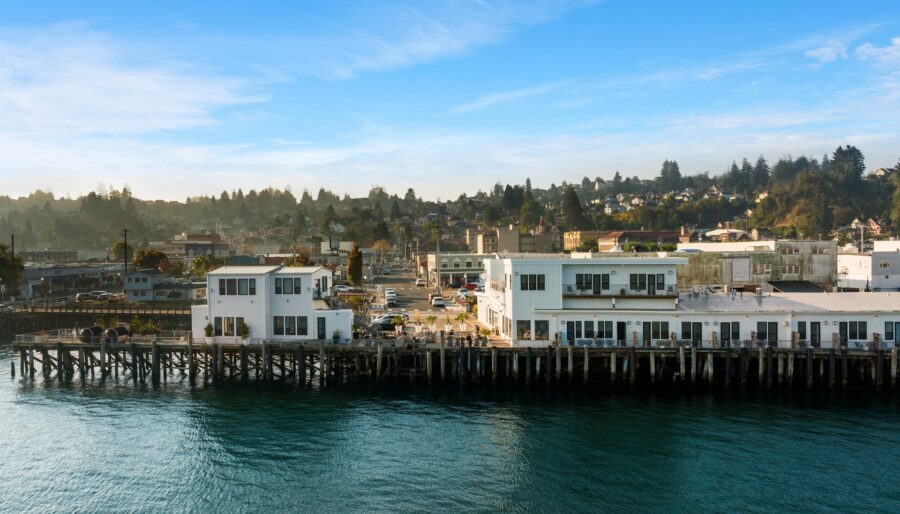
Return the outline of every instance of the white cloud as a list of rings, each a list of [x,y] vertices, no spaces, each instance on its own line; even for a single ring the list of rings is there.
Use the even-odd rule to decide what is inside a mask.
[[[883,47],[879,47],[869,43],[863,44],[856,49],[856,54],[860,59],[873,61],[891,71],[900,71],[900,37],[896,37],[891,40],[891,44]]]
[[[114,49],[116,45],[101,34],[89,31],[82,24],[66,24],[39,31],[0,32],[0,132],[29,133],[36,137],[65,136],[92,134],[141,134],[197,127],[216,123],[215,109],[258,101],[259,97],[246,93],[248,84],[242,80],[205,73],[188,64],[176,63],[145,65],[124,64],[131,59]]]
[[[817,60],[820,63],[829,63],[838,60],[846,59],[848,55],[846,43],[844,40],[837,38],[827,40],[826,44],[820,47],[805,51],[805,57]]]
[[[417,3],[413,7],[383,6],[383,16],[379,26],[337,31],[329,37],[299,37],[281,38],[273,50],[280,54],[285,54],[294,67],[304,73],[327,79],[350,79],[363,73],[405,67],[430,62],[439,58],[462,55],[477,47],[499,42],[515,30],[553,20],[572,10],[595,2],[591,0],[541,0],[524,4],[506,0],[472,2],[452,2],[438,8]]]
[[[501,104],[508,103],[543,94],[552,91],[557,90],[573,82],[570,80],[560,80],[521,89],[490,93],[478,98],[471,102],[459,105],[451,109],[451,113],[458,114],[477,110]]]

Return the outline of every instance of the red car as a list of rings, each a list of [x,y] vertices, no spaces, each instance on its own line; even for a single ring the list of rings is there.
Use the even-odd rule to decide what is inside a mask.
[[[477,289],[478,285],[474,283],[468,283],[464,285],[465,289],[469,290],[470,291],[475,291],[473,290]]]

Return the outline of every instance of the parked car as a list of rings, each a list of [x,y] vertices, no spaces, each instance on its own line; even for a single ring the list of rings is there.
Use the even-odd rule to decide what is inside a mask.
[[[338,285],[332,287],[332,290],[337,293],[349,292],[353,289],[351,286],[345,285]]]
[[[13,312],[15,311],[15,307],[11,305],[5,304],[0,304],[0,312]]]
[[[398,307],[399,305],[397,300],[395,297],[391,298],[386,299],[385,306],[391,308]]]
[[[483,285],[482,286],[478,286],[475,290],[475,292],[481,292],[481,293],[485,292],[485,289]]]
[[[75,295],[75,303],[84,303],[96,301],[98,297],[95,293],[91,292],[86,293],[79,293]]]
[[[423,287],[425,286],[425,282],[423,279],[419,278],[418,277],[415,281],[415,286],[419,287]]]
[[[467,296],[469,291],[467,288],[463,287],[464,288],[459,288],[457,292],[457,296],[463,297]]]
[[[396,294],[396,290],[393,288],[385,288],[384,290],[385,294],[389,293],[393,293]]]
[[[472,282],[465,284],[464,288],[471,291],[476,289],[480,286],[476,283]]]
[[[436,307],[441,308],[445,307],[445,303],[443,298],[438,296],[432,299],[431,302],[432,307]]]

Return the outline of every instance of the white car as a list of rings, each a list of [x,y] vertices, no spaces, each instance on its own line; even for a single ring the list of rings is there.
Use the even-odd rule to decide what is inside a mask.
[[[431,303],[432,307],[445,307],[445,302],[443,298],[439,297],[436,297],[432,299]]]
[[[337,293],[342,293],[350,291],[352,287],[348,285],[338,285],[332,287],[332,290]]]
[[[385,294],[392,293],[396,294],[396,290],[393,288],[387,288],[385,289],[384,290]]]

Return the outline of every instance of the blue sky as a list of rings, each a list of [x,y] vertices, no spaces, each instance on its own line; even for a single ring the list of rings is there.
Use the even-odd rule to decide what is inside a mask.
[[[138,197],[174,199],[240,188],[289,187],[295,192],[322,187],[359,196],[377,184],[400,194],[409,186],[428,198],[451,198],[502,182],[531,182],[540,187],[588,176],[656,176],[664,159],[677,159],[683,173],[722,172],[734,159],[806,154],[818,157],[844,143],[861,147],[870,169],[896,164],[900,151],[900,6],[894,2],[727,2],[536,1],[528,2],[82,2],[5,1],[0,27],[0,191],[15,196],[40,188],[63,195],[128,184]]]

